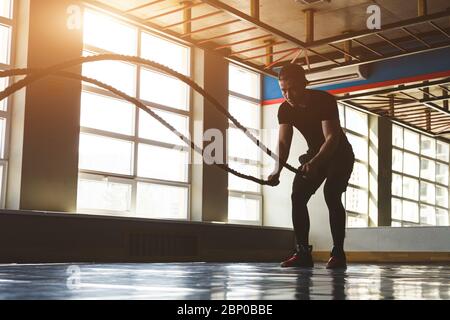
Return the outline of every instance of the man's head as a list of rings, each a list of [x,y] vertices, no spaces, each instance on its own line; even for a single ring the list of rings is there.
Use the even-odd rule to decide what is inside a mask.
[[[303,103],[304,101],[305,90],[307,83],[304,70],[300,65],[294,64],[288,64],[283,67],[280,71],[278,76],[279,84],[281,90],[284,97],[288,103],[292,106],[298,105]]]

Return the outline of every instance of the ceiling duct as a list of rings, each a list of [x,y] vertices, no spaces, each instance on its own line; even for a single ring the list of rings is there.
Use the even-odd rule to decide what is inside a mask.
[[[309,87],[314,87],[333,84],[337,84],[368,79],[368,67],[364,65],[360,65],[358,66],[351,66],[334,70],[320,72],[308,74],[306,76],[309,82]]]
[[[323,2],[329,2],[332,0],[295,0],[295,2],[307,5],[320,3]]]

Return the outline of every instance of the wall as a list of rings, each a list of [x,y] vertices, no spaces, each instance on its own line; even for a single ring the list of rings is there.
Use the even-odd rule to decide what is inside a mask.
[[[349,252],[448,252],[447,262],[450,258],[450,227],[424,227],[406,228],[372,227],[370,228],[348,228],[345,248]],[[277,227],[292,228],[291,215],[291,190],[294,174],[284,168],[281,177],[281,183],[276,187],[263,187],[264,207],[264,225]],[[308,205],[311,225],[310,234],[310,243],[314,246],[314,251],[327,252],[319,257],[325,260],[332,245],[332,241],[328,218],[328,211],[323,196],[323,184],[311,199]],[[263,106],[263,128],[267,131],[278,130],[277,113],[279,104]],[[298,165],[297,157],[306,150],[306,144],[300,134],[295,131],[288,163]],[[265,139],[265,143],[274,150],[277,132],[271,135],[271,139]],[[403,257],[395,256],[392,261],[402,261]],[[368,259],[357,256],[356,260],[366,261]],[[374,260],[381,259],[377,255]],[[374,213],[373,221],[377,219]],[[377,137],[371,137],[374,141]]]
[[[49,76],[28,86],[26,90],[23,136],[23,145],[20,196],[20,209],[28,209],[73,212],[76,208],[77,183],[78,171],[78,150],[81,82]],[[31,68],[40,68],[79,57],[82,53],[82,29],[67,29],[67,8],[71,5],[77,4],[77,1],[67,1],[41,0],[30,2],[29,15],[28,49],[27,66]],[[81,73],[81,66],[77,66],[68,70],[77,73]]]
[[[268,228],[199,222],[184,222],[77,214],[0,210],[0,263],[100,262],[152,262],[213,261],[222,262],[279,261],[290,253],[290,245],[293,241],[292,231]]]
[[[280,183],[277,187],[263,186],[264,208],[263,213],[264,225],[268,226],[287,227],[292,228],[291,211],[291,196],[292,184],[295,174],[286,169],[281,172]],[[310,213],[311,227],[313,232],[317,232],[321,234],[320,241],[332,240],[328,225],[328,211],[323,196],[323,184],[311,199],[308,206]],[[279,105],[263,106],[263,127],[272,133],[269,140],[266,138],[264,142],[275,152],[278,133],[278,123],[277,114]],[[307,148],[306,142],[298,131],[294,129],[294,135],[289,156],[288,163],[295,167],[299,166],[298,156],[306,152]],[[310,238],[313,245],[316,239]]]

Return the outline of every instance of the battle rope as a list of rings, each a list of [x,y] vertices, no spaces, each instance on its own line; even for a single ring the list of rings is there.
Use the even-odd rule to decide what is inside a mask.
[[[118,60],[127,61],[149,66],[164,72],[177,78],[193,88],[229,119],[266,153],[277,161],[278,157],[260,141],[252,135],[250,131],[239,123],[215,98],[211,96],[192,80],[185,76],[163,65],[138,57],[113,54],[103,54],[98,55],[78,58],[46,68],[40,69],[30,69],[26,68],[20,69],[12,69],[4,71],[0,71],[0,77],[4,77],[28,74],[25,78],[14,83],[0,93],[0,101],[17,91],[37,80],[50,74],[54,74],[65,77],[92,83],[105,89],[110,91],[135,105],[148,113],[177,135],[182,140],[193,149],[203,155],[203,151],[190,140],[180,133],[173,127],[137,99],[133,98],[114,88],[99,81],[79,75],[66,72],[59,71],[82,63],[106,60]],[[223,164],[215,164],[223,169],[239,177],[253,181],[262,184],[268,184],[268,181],[245,175],[234,170]],[[294,172],[298,172],[293,167],[286,163],[285,167]]]

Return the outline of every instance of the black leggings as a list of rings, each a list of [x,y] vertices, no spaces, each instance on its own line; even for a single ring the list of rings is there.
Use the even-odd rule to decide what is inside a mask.
[[[329,219],[334,246],[338,248],[343,248],[345,235],[346,213],[341,200],[342,193],[346,190],[353,168],[354,160],[353,156],[344,162],[325,168],[321,168],[322,175],[313,181],[305,178],[297,172],[293,183],[292,202],[292,217],[295,235],[298,245],[309,245],[309,240],[310,220],[307,205],[308,201],[320,186],[325,179],[324,192],[325,199],[329,212]]]

